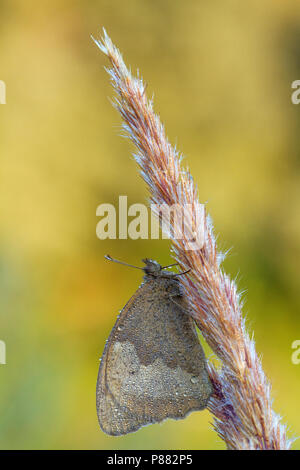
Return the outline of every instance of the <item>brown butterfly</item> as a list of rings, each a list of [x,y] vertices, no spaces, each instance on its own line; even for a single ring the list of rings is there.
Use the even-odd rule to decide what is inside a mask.
[[[163,421],[167,418],[183,419],[192,411],[205,409],[212,391],[212,386],[208,375],[205,356],[197,335],[193,319],[186,313],[188,309],[186,301],[181,291],[178,276],[185,273],[176,273],[164,271],[168,266],[163,267],[153,260],[144,259],[145,267],[141,268],[145,272],[144,281],[122,310],[108,339],[102,356],[98,375],[96,397],[98,418],[101,429],[107,434],[115,436],[137,431],[142,426]],[[107,256],[109,260],[119,262]]]

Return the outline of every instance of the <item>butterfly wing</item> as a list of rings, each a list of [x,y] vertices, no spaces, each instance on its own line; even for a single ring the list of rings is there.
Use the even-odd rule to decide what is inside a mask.
[[[109,435],[121,435],[138,430],[142,426],[161,421],[167,418],[182,419],[191,411],[205,408],[213,390],[207,373],[205,356],[198,339],[193,320],[184,311],[184,299],[177,295],[175,304],[168,292],[171,280],[154,280],[142,285],[126,305],[122,311],[108,339],[100,365],[97,384],[97,412],[101,429]]]

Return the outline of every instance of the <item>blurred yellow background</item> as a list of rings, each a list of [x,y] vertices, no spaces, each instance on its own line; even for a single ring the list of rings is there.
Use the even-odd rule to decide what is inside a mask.
[[[149,426],[133,434],[117,438],[105,436],[98,426],[95,405],[95,389],[99,359],[118,312],[141,283],[140,272],[104,261],[106,253],[138,266],[142,257],[152,257],[164,264],[171,262],[168,240],[99,240],[96,236],[96,207],[102,203],[116,203],[119,195],[128,195],[128,203],[147,203],[148,195],[131,156],[132,146],[119,136],[121,120],[108,99],[114,94],[103,66],[108,62],[90,38],[90,34],[97,35],[103,25],[122,52],[127,64],[139,69],[148,85],[147,94],[155,93],[155,109],[160,115],[170,139],[183,153],[198,186],[201,199],[213,218],[221,249],[231,249],[224,266],[245,293],[245,312],[250,330],[255,332],[257,350],[263,357],[263,366],[273,385],[274,407],[288,424],[293,436],[300,435],[300,366],[292,363],[292,342],[300,338],[299,297],[300,107],[291,103],[291,83],[300,77],[300,3],[296,1],[267,0],[253,1],[106,0],[54,0],[43,2],[3,0],[0,7],[0,78],[7,86],[6,105],[0,105],[1,198],[0,273],[0,339],[7,343],[7,365],[0,365],[0,448],[144,449],[224,449],[224,444],[211,429],[212,418],[208,412],[192,413],[187,419]],[[300,449],[300,440],[293,444],[293,449]]]

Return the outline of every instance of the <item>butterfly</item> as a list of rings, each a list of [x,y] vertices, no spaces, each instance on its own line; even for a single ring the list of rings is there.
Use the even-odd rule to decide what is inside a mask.
[[[178,276],[186,273],[176,273],[164,270],[172,265],[163,267],[156,261],[147,258],[143,260],[144,281],[122,310],[109,336],[102,356],[97,379],[96,400],[98,418],[101,429],[108,435],[118,436],[133,432],[146,425],[161,422],[167,418],[184,419],[190,412],[205,409],[212,392],[212,385],[208,374],[205,355],[198,338],[193,318],[187,313],[188,309]],[[109,260],[125,264],[108,256],[105,257]]]

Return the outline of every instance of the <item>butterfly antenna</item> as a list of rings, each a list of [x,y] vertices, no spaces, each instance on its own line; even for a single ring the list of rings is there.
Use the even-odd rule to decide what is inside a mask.
[[[190,269],[189,269],[186,271],[175,274],[174,273],[174,277],[177,276],[186,274],[190,272],[192,270]]]
[[[141,267],[135,266],[118,260],[113,258],[109,255],[106,255],[104,256],[107,260],[112,261],[126,266],[131,267],[142,270],[145,270]]]

